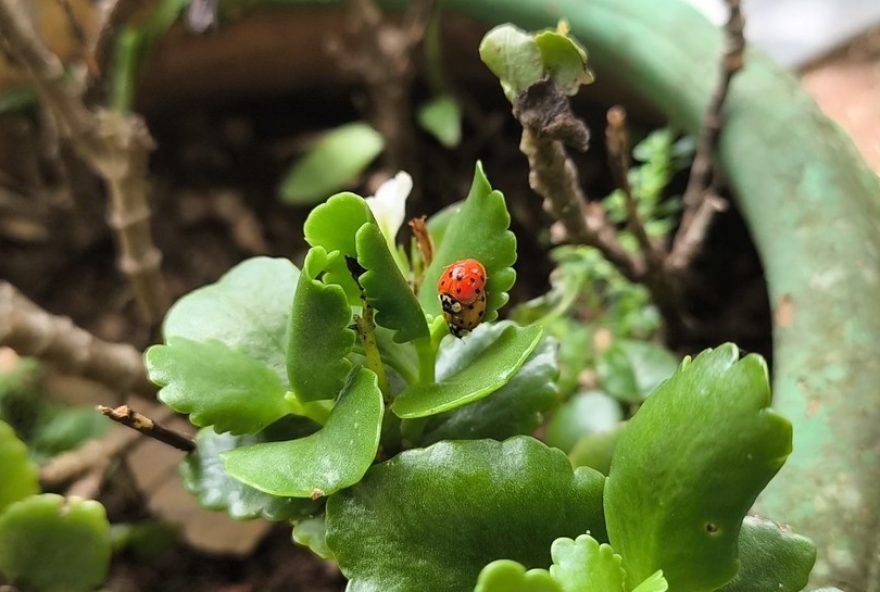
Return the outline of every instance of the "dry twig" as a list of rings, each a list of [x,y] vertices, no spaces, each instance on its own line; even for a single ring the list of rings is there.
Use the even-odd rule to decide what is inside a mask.
[[[0,345],[8,346],[20,354],[39,358],[58,367],[67,372],[95,380],[110,387],[122,395],[131,391],[146,397],[153,397],[157,388],[147,378],[140,351],[130,345],[106,342],[75,326],[69,318],[52,315],[41,309],[6,282],[0,281]]]
[[[722,111],[728,95],[732,78],[743,68],[745,47],[744,30],[745,23],[739,0],[727,0],[730,12],[725,29],[725,51],[722,58],[720,78],[703,118],[697,148],[688,183],[683,199],[684,209],[680,226],[667,261],[667,268],[674,272],[684,270],[698,251],[705,237],[714,214],[725,209],[726,205],[715,192],[718,181],[715,159],[715,153],[724,121]]]
[[[145,440],[142,433],[126,428],[121,427],[111,430],[105,437],[90,441],[79,448],[62,454],[55,457],[40,469],[40,481],[47,487],[57,487],[104,465],[109,459],[113,459],[127,452],[137,444]],[[174,412],[167,408],[163,408],[157,413],[156,421],[166,421],[174,416]]]
[[[147,176],[147,158],[153,142],[142,120],[136,117],[105,111],[92,112],[83,103],[78,89],[65,75],[62,63],[39,39],[18,0],[0,0],[0,41],[21,68],[28,73],[43,104],[57,122],[61,135],[69,141],[82,159],[104,180],[109,192],[108,222],[116,232],[119,245],[118,265],[129,281],[144,317],[150,322],[158,320],[167,309],[167,297],[163,280],[160,274],[161,253],[153,244],[149,222],[150,216]]]
[[[102,405],[98,405],[96,409],[101,413],[114,421],[130,428],[143,435],[188,453],[193,451],[196,447],[194,440],[185,434],[165,427],[146,416],[132,409],[127,405],[122,405],[114,408]]]
[[[414,0],[404,15],[400,26],[386,23],[380,10],[372,0],[349,0],[349,29],[354,42],[352,47],[343,48],[338,45],[330,46],[341,67],[355,73],[365,82],[372,111],[373,124],[386,141],[386,164],[391,171],[406,170],[416,176],[415,137],[411,122],[410,88],[415,72],[414,51],[422,42],[435,9],[436,0]]]

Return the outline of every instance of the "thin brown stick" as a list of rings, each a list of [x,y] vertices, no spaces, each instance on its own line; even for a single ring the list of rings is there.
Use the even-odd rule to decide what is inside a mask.
[[[41,309],[5,281],[0,281],[0,345],[10,347],[21,355],[33,356],[52,364],[69,373],[86,377],[106,385],[123,395],[130,391],[148,398],[154,397],[157,389],[147,378],[141,353],[130,345],[102,341],[83,329],[76,327],[69,318],[52,315]]]
[[[631,164],[629,141],[626,125],[626,112],[622,106],[614,106],[607,112],[607,120],[606,137],[610,166],[617,185],[623,193],[627,215],[627,226],[637,240],[646,262],[649,270],[658,270],[662,268],[665,255],[649,236],[644,223],[638,211],[638,205],[628,178]]]
[[[132,409],[127,405],[122,405],[114,408],[98,404],[95,408],[101,413],[116,422],[126,426],[138,432],[143,435],[188,453],[194,451],[196,447],[195,441],[185,434],[166,427],[144,415]]]
[[[597,204],[588,204],[579,182],[576,167],[569,157],[561,141],[539,136],[537,132],[528,127],[524,127],[519,149],[527,156],[530,166],[529,183],[533,190],[544,198],[545,208],[564,226],[566,242],[586,244],[595,247],[631,281],[640,281],[645,271],[644,262],[625,250],[618,240],[616,229],[607,221],[603,209]]]
[[[141,433],[121,426],[112,430],[104,437],[90,441],[78,448],[55,457],[40,469],[40,482],[47,487],[56,487],[83,475],[106,462],[127,452],[145,439]],[[166,421],[174,416],[174,412],[167,408],[161,408],[156,414],[156,421]]]
[[[62,63],[38,38],[29,19],[17,0],[0,0],[0,41],[17,63],[30,77],[43,105],[57,121],[61,135],[71,143],[78,154],[104,180],[110,195],[107,220],[116,232],[118,243],[118,266],[128,279],[144,317],[150,323],[161,318],[167,307],[167,296],[160,272],[161,253],[153,244],[150,227],[149,188],[146,176],[148,155],[154,144],[142,120],[136,117],[103,111],[92,112],[82,102],[79,90],[65,75]]]
[[[745,22],[739,0],[728,0],[729,18],[725,27],[725,49],[721,61],[719,82],[711,98],[702,122],[696,154],[693,162],[687,187],[683,199],[684,209],[681,222],[666,264],[671,271],[680,271],[686,268],[699,250],[714,214],[719,211],[719,198],[711,192],[716,177],[715,153],[724,121],[722,112],[729,92],[732,79],[743,67],[745,46],[744,31]]]

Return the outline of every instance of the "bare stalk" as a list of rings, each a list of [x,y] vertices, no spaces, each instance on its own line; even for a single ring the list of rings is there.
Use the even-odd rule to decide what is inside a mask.
[[[132,409],[127,405],[122,405],[114,408],[102,405],[98,405],[96,409],[101,413],[112,420],[134,430],[142,435],[156,440],[179,450],[189,453],[196,449],[195,441],[185,434],[163,426],[158,422]]]
[[[6,282],[0,281],[0,345],[10,347],[21,355],[33,356],[52,364],[69,373],[83,376],[104,384],[122,394],[132,391],[143,396],[153,398],[157,388],[147,378],[141,354],[137,349],[129,345],[102,341],[83,329],[76,327],[69,318],[52,315],[41,309]]]
[[[697,149],[683,200],[684,209],[680,226],[666,263],[668,269],[674,272],[685,270],[701,246],[715,213],[727,209],[713,189],[717,184],[715,153],[724,121],[722,112],[728,95],[732,78],[743,68],[745,47],[744,30],[745,22],[739,0],[728,0],[729,18],[725,27],[725,50],[721,61],[719,82],[710,100],[701,125]]]
[[[43,105],[53,116],[63,137],[70,142],[80,157],[104,180],[110,195],[107,219],[116,232],[119,251],[118,265],[129,281],[144,318],[150,323],[159,320],[167,308],[167,298],[164,282],[160,274],[161,253],[153,243],[149,224],[150,214],[146,169],[147,157],[154,144],[143,122],[137,117],[102,111],[92,112],[83,104],[78,87],[66,77],[62,63],[39,39],[18,0],[0,0],[0,40],[7,51],[30,77]]]

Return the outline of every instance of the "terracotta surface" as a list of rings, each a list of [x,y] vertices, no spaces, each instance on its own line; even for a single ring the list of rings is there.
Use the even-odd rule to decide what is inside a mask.
[[[820,104],[825,112],[846,129],[873,168],[880,173],[880,29],[876,29],[848,46],[836,52],[805,70],[802,77],[803,82]]]

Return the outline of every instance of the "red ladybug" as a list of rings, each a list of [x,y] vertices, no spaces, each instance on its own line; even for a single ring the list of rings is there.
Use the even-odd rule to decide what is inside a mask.
[[[453,263],[444,269],[438,283],[438,291],[443,313],[452,334],[458,337],[462,337],[468,333],[482,321],[486,310],[486,292],[485,288],[487,279],[485,268],[480,262],[474,259],[464,259]]]

